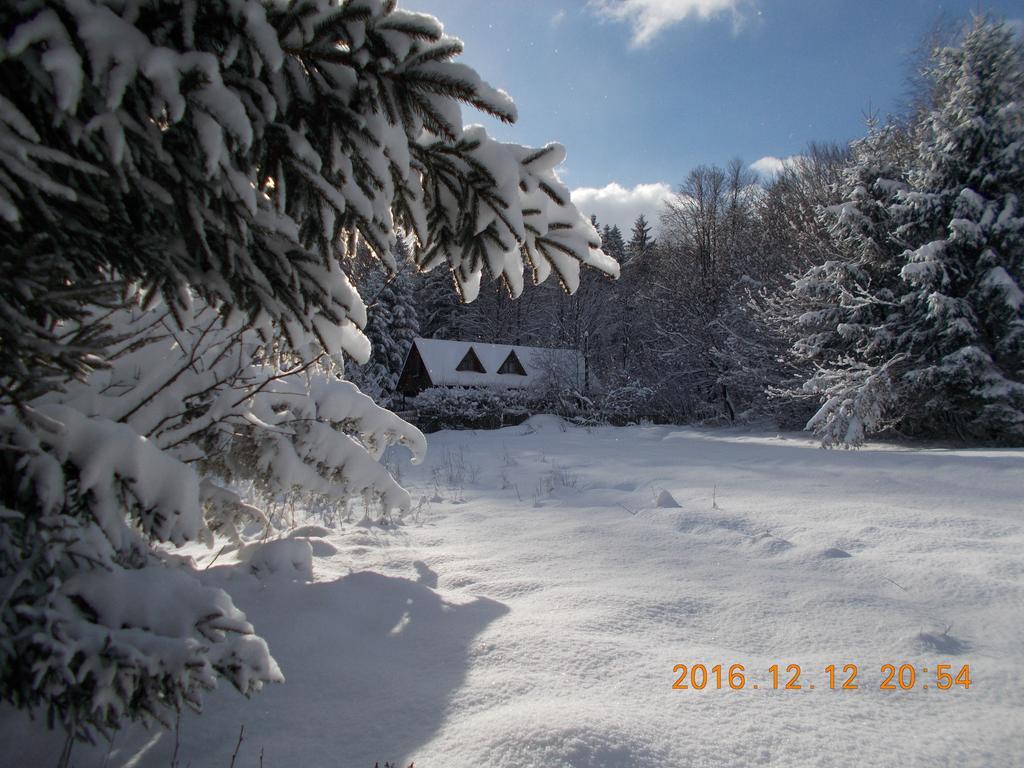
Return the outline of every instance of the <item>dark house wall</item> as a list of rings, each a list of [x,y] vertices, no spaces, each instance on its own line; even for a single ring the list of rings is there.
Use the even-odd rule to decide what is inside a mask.
[[[408,397],[413,397],[433,385],[425,365],[415,344],[413,344],[410,351],[396,388],[399,393]]]

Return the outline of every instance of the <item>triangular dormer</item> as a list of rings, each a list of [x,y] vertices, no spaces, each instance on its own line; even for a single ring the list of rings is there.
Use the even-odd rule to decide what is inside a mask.
[[[498,370],[499,374],[526,376],[527,374],[514,350],[509,353],[509,354]]]
[[[467,372],[486,373],[482,364],[471,346],[456,368],[460,372]]]

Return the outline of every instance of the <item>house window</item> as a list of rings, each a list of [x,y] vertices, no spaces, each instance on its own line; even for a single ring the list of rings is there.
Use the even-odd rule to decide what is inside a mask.
[[[526,372],[514,351],[511,351],[498,370],[499,374],[526,376]]]
[[[478,357],[471,347],[456,368],[457,371],[464,372],[469,372],[484,373],[486,372]]]

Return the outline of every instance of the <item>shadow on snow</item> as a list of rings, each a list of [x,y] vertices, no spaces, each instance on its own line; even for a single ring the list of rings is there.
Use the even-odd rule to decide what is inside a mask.
[[[505,605],[483,597],[466,604],[449,604],[422,582],[359,571],[333,582],[306,583],[276,579],[261,582],[227,565],[205,573],[203,581],[226,589],[269,645],[287,680],[246,700],[222,680],[217,691],[206,695],[202,715],[184,714],[181,721],[178,766],[229,766],[241,724],[245,729],[236,765],[369,768],[377,761],[397,761],[406,766],[443,725],[449,699],[464,681],[472,641],[487,625],[509,611]],[[76,745],[72,759],[77,768],[171,766],[175,740],[174,732],[134,727],[117,735],[113,747]],[[55,764],[63,735],[55,732],[41,735],[36,754],[20,756],[30,764]],[[53,746],[53,760],[46,755]]]

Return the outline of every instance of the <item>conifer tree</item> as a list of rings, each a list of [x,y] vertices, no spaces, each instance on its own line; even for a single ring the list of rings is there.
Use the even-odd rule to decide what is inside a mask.
[[[371,344],[371,357],[368,363],[350,372],[348,378],[358,384],[361,390],[380,402],[388,402],[393,395],[407,355],[414,339],[419,335],[419,324],[416,307],[413,269],[408,246],[402,237],[395,243],[394,256],[397,269],[390,275],[381,275],[379,269],[375,274],[378,279],[360,286],[360,292],[368,302],[366,327],[364,331]]]
[[[914,154],[911,133],[897,123],[879,126],[872,122],[867,137],[854,142],[840,185],[845,202],[821,208],[818,215],[832,248],[831,259],[810,268],[774,304],[773,327],[781,336],[793,339],[792,352],[799,368],[814,371],[798,392],[789,393],[797,398],[823,397],[823,404],[811,423],[826,444],[862,442],[867,432],[878,431],[893,423],[898,384],[890,370],[904,359],[894,335],[878,331],[887,324],[900,322],[901,311],[903,248],[893,235],[896,226],[893,207],[900,193],[907,190],[906,175]]]
[[[908,246],[902,274],[910,289],[903,299],[908,317],[900,330],[899,343],[909,354],[902,376],[914,393],[912,417],[922,432],[954,431],[964,437],[1020,443],[1024,440],[1024,144],[1024,49],[1013,31],[1004,24],[978,16],[959,47],[938,50],[931,69],[937,106],[924,118],[917,160],[899,213],[904,220],[895,235]]]
[[[626,247],[620,230],[617,225],[613,226],[605,225],[602,231],[602,250],[608,255],[615,259],[620,263],[625,260],[626,254]]]
[[[436,269],[420,277],[415,284],[415,300],[421,336],[428,338],[436,338],[449,339],[454,338],[453,332],[455,316],[467,308],[458,301],[458,297],[453,287],[452,277],[448,271],[443,269]]]
[[[1024,60],[1021,45],[1006,25],[978,16],[958,46],[935,50],[928,75],[933,85],[933,103],[913,129],[916,146],[909,144],[907,133],[893,126],[874,131],[854,148],[853,162],[846,174],[846,202],[823,213],[835,221],[829,233],[833,257],[809,270],[793,287],[778,318],[798,331],[794,353],[818,367],[805,388],[822,398],[822,406],[809,424],[828,444],[858,445],[869,434],[895,425],[905,432],[1018,443],[1024,440],[1024,235],[1020,193],[1024,185]]]
[[[625,249],[626,260],[631,260],[646,255],[649,251],[655,247],[655,242],[651,235],[651,228],[643,214],[640,214],[634,223],[631,233],[631,238]]]
[[[653,277],[653,265],[650,258],[655,247],[655,242],[650,236],[651,228],[641,213],[633,224],[631,240],[624,246],[621,261],[623,274],[614,287],[615,309],[608,346],[612,353],[613,368],[620,372],[622,380],[628,382],[634,379],[641,364],[639,352],[647,346],[645,336],[650,333],[652,324],[647,314],[648,308],[644,299]]]
[[[163,0],[21,0],[0,5],[0,340],[6,363],[0,379],[0,626],[0,696],[20,707],[41,710],[77,738],[94,738],[134,719],[170,724],[176,709],[200,706],[201,694],[224,677],[247,695],[282,677],[265,644],[223,590],[210,588],[168,554],[167,546],[237,534],[243,522],[264,519],[260,503],[297,490],[339,503],[356,496],[390,510],[409,506],[409,496],[377,461],[388,444],[405,444],[418,457],[425,450],[422,435],[338,377],[346,359],[368,360],[367,307],[347,275],[361,242],[393,273],[396,227],[413,236],[416,267],[448,274],[463,300],[473,300],[485,273],[514,295],[554,274],[563,290],[575,290],[584,264],[615,275],[618,266],[598,250],[598,237],[553,171],[565,154],[556,143],[537,149],[495,142],[480,127],[463,127],[459,105],[469,104],[507,122],[517,117],[511,100],[454,59],[463,49],[432,17],[399,10],[393,0],[214,0],[180,3]],[[256,496],[243,500],[229,486],[252,482]]]

